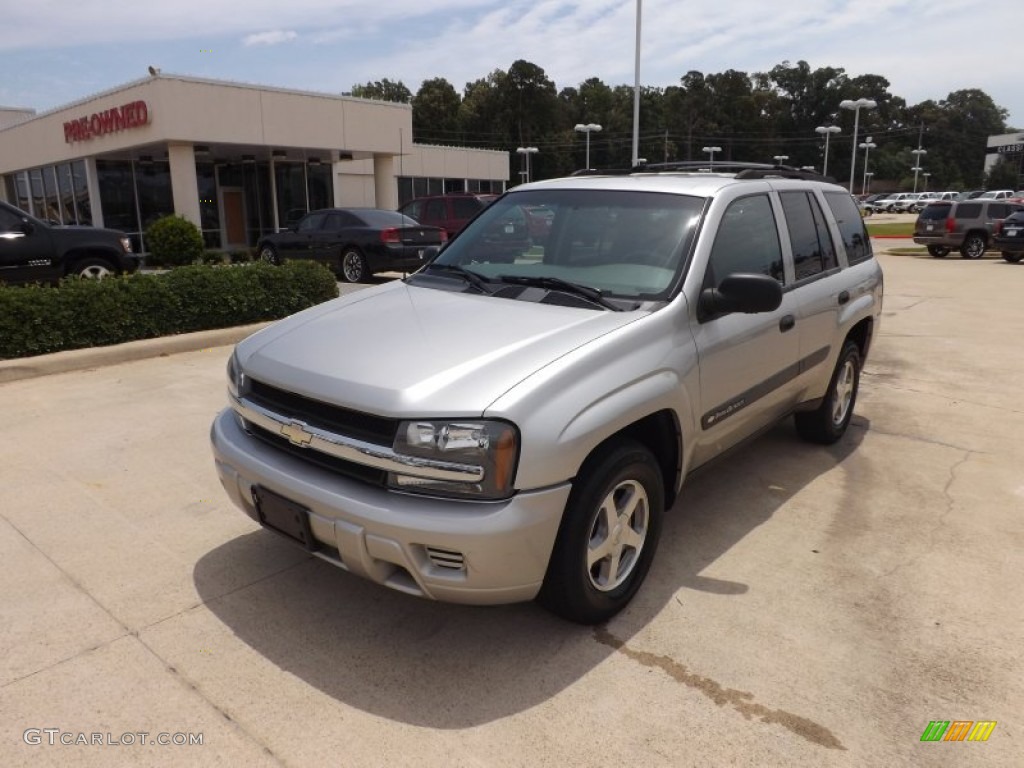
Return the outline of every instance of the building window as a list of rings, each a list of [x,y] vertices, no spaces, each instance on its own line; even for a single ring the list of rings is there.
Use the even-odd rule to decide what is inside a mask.
[[[141,229],[143,233],[153,222],[165,216],[174,214],[174,209],[169,166],[167,162],[135,163],[135,178],[139,211],[141,219]]]
[[[304,165],[293,163],[275,163],[275,177],[279,222],[281,227],[286,228],[294,224],[309,210],[308,205]]]
[[[45,193],[43,185],[42,169],[37,168],[29,171],[29,181],[31,193],[30,202],[31,208],[30,212],[37,218],[46,220]]]
[[[71,179],[78,225],[92,225],[91,204],[86,176],[86,168],[83,159],[70,163]]]
[[[142,250],[141,243],[136,196],[132,165],[130,161],[97,160],[96,164],[101,204],[105,227],[123,231],[131,237],[134,249]]]
[[[221,248],[220,218],[217,197],[217,187],[215,170],[213,163],[196,163],[197,187],[199,198],[201,229],[205,248]]]

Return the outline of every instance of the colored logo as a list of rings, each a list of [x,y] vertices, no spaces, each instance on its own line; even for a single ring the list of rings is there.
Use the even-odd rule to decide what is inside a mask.
[[[930,721],[921,736],[920,741],[924,742],[953,741],[987,741],[998,723],[994,721]]]

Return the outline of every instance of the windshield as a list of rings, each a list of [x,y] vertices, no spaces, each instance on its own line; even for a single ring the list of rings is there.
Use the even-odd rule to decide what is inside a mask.
[[[434,263],[468,268],[487,280],[500,277],[553,278],[596,289],[609,296],[636,299],[660,299],[666,296],[680,270],[692,240],[706,199],[687,195],[611,190],[537,190],[509,193],[491,205],[445,248]]]

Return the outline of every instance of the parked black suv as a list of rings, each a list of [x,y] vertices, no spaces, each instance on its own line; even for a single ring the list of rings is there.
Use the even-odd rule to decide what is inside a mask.
[[[1016,211],[1024,210],[1024,205],[1009,203],[999,200],[971,199],[957,202],[941,201],[927,205],[921,212],[916,220],[913,239],[915,243],[926,245],[929,253],[934,257],[944,257],[953,249],[958,249],[963,258],[979,259],[991,245],[993,235],[1000,221]]]
[[[1009,216],[1001,222],[994,233],[993,242],[993,247],[999,250],[1004,260],[1011,263],[1019,263],[1024,257],[1024,209]]]
[[[132,253],[130,239],[122,232],[85,226],[54,226],[41,221],[13,206],[0,201],[0,283],[54,282],[69,275],[95,278],[136,271],[140,263],[139,257]]]

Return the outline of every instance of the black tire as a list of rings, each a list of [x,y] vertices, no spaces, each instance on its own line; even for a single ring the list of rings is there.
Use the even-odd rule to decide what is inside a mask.
[[[119,271],[110,261],[97,257],[87,257],[74,262],[67,272],[67,275],[87,279],[100,279],[117,274]]]
[[[862,362],[859,346],[853,340],[847,340],[844,344],[828,387],[824,400],[816,410],[794,414],[797,433],[806,441],[827,445],[835,443],[845,434],[853,413],[859,388],[859,381]]]
[[[350,247],[343,251],[340,258],[338,273],[342,280],[349,283],[360,283],[369,278],[370,274],[365,258],[359,250],[353,247]]]
[[[961,257],[969,259],[978,259],[982,258],[986,249],[986,241],[984,237],[977,233],[970,233],[965,238],[960,249]]]
[[[927,248],[929,254],[933,257],[942,258],[948,255],[950,251],[950,247],[939,245],[928,245]]]
[[[262,262],[274,265],[280,265],[280,259],[274,247],[269,244],[264,244],[259,248],[257,256],[258,260]]]
[[[600,449],[586,461],[573,485],[538,600],[546,608],[560,617],[582,624],[595,624],[607,621],[626,606],[640,587],[648,572],[659,540],[664,509],[664,489],[660,468],[655,458],[646,447],[632,440],[623,440]]]
[[[1010,263],[1019,263],[1024,257],[1024,253],[1018,252],[1009,252],[1003,251],[1001,254],[1004,260]]]

